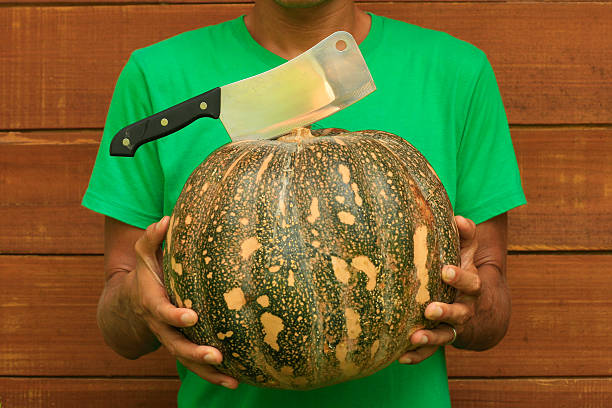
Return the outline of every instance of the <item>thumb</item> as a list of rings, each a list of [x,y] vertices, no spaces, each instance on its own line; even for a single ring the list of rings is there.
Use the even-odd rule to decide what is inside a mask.
[[[135,244],[135,250],[137,254],[139,263],[143,263],[154,275],[156,280],[161,284],[161,270],[157,255],[158,252],[167,232],[169,224],[169,216],[164,216],[161,220],[148,226],[143,235],[139,238]]]
[[[471,220],[461,216],[456,216],[455,219],[458,229],[460,238],[460,248],[461,266],[464,267],[473,263],[473,259],[478,247],[478,242],[476,238],[476,224]]]
[[[455,221],[457,225],[461,241],[464,246],[467,246],[473,242],[475,238],[476,232],[476,224],[472,220],[459,215],[455,217]]]
[[[146,241],[145,243],[149,249],[153,252],[157,250],[164,240],[168,229],[169,223],[169,216],[164,216],[161,220],[157,222],[150,225],[145,232],[144,237]]]

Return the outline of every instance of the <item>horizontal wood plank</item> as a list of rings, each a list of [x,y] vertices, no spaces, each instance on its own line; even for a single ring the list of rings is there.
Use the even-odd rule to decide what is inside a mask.
[[[38,5],[51,6],[59,5],[62,6],[93,6],[101,4],[111,4],[122,5],[141,4],[145,5],[158,4],[223,4],[246,3],[253,3],[253,0],[73,0],[69,1],[63,0],[0,0],[0,4],[23,5],[28,6],[34,4]],[[419,0],[398,0],[401,1],[421,1]],[[373,1],[384,1],[382,0],[370,0]],[[592,0],[584,0],[588,2]]]
[[[180,383],[178,379],[111,379],[71,378],[0,378],[0,403],[2,407],[11,408],[47,408],[51,407],[66,408],[106,408],[110,407],[141,408],[169,408],[177,406],[176,397]]]
[[[509,232],[509,242],[511,250],[612,250],[612,154],[612,128],[530,128],[514,128],[512,134],[524,188],[528,203],[510,213]]]
[[[90,257],[37,257],[3,256],[0,260],[0,285],[3,289],[0,295],[0,359],[0,375],[63,376],[101,376],[124,375],[145,376],[149,375],[164,376],[176,375],[175,362],[163,348],[136,361],[127,360],[116,354],[104,343],[96,323],[96,305],[103,286],[103,258],[98,256]]]
[[[0,129],[23,129],[94,128],[102,126],[116,78],[131,51],[184,31],[236,17],[248,10],[251,4],[192,4],[162,5],[143,5],[79,7],[5,7],[0,15],[0,38],[7,39],[0,43],[0,77],[4,78],[0,93]],[[612,19],[612,3],[450,3],[446,2],[400,3],[371,2],[362,4],[367,10],[427,27],[442,30],[477,45],[488,54],[496,72],[511,122],[517,124],[612,123],[612,25],[606,23]],[[160,16],[164,16],[164,24],[158,24]]]
[[[95,131],[71,132],[0,133],[0,216],[6,221],[0,239],[0,253],[103,253],[103,217],[95,214],[79,205],[87,186],[97,151],[101,132]]]
[[[478,352],[460,350],[448,348],[449,376],[563,376],[612,375],[612,328],[609,323],[612,306],[610,291],[612,284],[612,255],[513,255],[508,258],[508,282],[511,289],[513,313],[508,333],[499,345],[488,351]]]
[[[76,6],[104,4],[115,4],[119,5],[124,4],[213,4],[254,3],[252,0],[74,0],[70,1],[56,0],[0,0],[0,4],[23,5],[29,6],[33,4],[49,6],[59,5],[66,6]],[[469,0],[473,3],[480,2],[524,2],[532,0]],[[357,0],[356,3],[388,2],[390,0]],[[393,0],[393,3],[422,2],[424,0]],[[596,2],[596,0],[573,0],[573,2]],[[539,0],[542,2],[563,2],[563,0]],[[455,2],[455,0],[436,0],[440,2]],[[612,0],[603,0],[607,2]]]
[[[497,348],[484,352],[471,352],[448,349],[449,375],[462,377],[525,376],[595,376],[612,375],[612,327],[608,324],[612,304],[608,291],[612,284],[612,255],[511,255],[509,259],[509,278],[513,299],[513,316],[508,335]],[[3,289],[0,294],[0,376],[171,376],[176,374],[173,359],[163,349],[137,361],[126,360],[116,355],[103,343],[95,322],[96,304],[102,285],[102,257],[0,256],[0,285]]]
[[[528,201],[527,205],[510,212],[509,240],[511,250],[612,250],[612,213],[610,204],[612,186],[612,128],[515,128],[512,132]],[[80,206],[80,201],[89,181],[89,175],[95,159],[101,131],[42,131],[0,133],[0,215],[6,224],[0,239],[0,253],[102,253],[102,217]]]
[[[451,400],[453,408],[604,408],[608,408],[612,399],[612,378],[588,378],[584,379],[478,379],[472,380],[450,379]]]
[[[0,387],[3,406],[12,407],[45,408],[51,407],[80,408],[85,405],[90,408],[104,408],[111,406],[138,408],[168,408],[176,406],[176,395],[179,385],[178,380],[166,379],[78,379],[0,378]],[[608,408],[608,403],[612,397],[612,378],[586,378],[584,379],[517,379],[505,380],[483,379],[474,380],[450,379],[451,400],[454,408],[531,408],[535,406],[542,408]]]
[[[476,45],[486,52],[496,73],[510,122],[514,124],[589,123],[612,123],[612,73],[609,68],[612,61],[612,25],[607,22],[612,20],[612,3],[602,4],[591,9],[592,4],[578,3],[556,4],[535,2],[517,5],[510,3],[489,3],[485,5],[457,4],[455,8],[436,4],[435,11],[430,9],[428,4],[422,3],[400,7],[391,3],[374,4],[368,8],[376,13],[430,28],[443,31]],[[603,57],[602,52],[609,54]]]

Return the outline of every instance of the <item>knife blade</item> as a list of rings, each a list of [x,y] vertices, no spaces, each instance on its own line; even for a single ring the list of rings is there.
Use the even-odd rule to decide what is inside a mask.
[[[372,77],[356,42],[349,32],[339,31],[330,35],[308,50],[278,67],[246,79],[215,88],[129,125],[118,131],[111,141],[110,152],[112,156],[133,157],[137,149],[146,143],[174,133],[200,118],[206,117],[220,119],[232,141],[251,139],[272,139],[290,131],[294,128],[310,124],[328,116],[358,101],[376,89]]]

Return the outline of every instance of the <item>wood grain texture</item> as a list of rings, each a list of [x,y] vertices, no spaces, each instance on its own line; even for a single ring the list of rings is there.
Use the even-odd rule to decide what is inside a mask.
[[[511,250],[610,250],[612,246],[612,155],[612,128],[566,128],[533,129],[518,128],[512,130],[512,134],[524,188],[528,204],[511,212],[509,227],[509,239]]]
[[[176,396],[180,383],[178,379],[113,379],[69,378],[0,378],[0,400],[2,407],[11,408],[48,408],[52,407],[63,408],[106,408],[110,407],[141,408],[167,408],[176,407]]]
[[[137,408],[168,408],[176,406],[176,395],[179,385],[178,380],[168,379],[76,379],[0,378],[0,397],[4,407],[46,408],[51,407],[74,408],[106,408],[110,406]],[[609,408],[608,402],[612,397],[612,380],[605,378],[587,378],[583,379],[522,379],[508,380],[480,379],[474,380],[450,379],[450,389],[453,408],[532,408],[536,406],[543,408]]]
[[[210,5],[181,5],[158,5],[97,6],[75,7],[5,7],[0,15],[0,37],[7,40],[0,43],[0,77],[4,85],[0,88],[0,129],[24,129],[91,128],[102,127],[116,80],[131,52],[179,33],[205,25],[218,23],[239,16],[252,6],[244,4]],[[159,23],[163,15],[163,24]]]
[[[450,387],[452,404],[453,408],[531,408],[535,407],[544,408],[609,408],[612,397],[612,378],[586,378],[582,379],[481,379],[474,380],[450,379]]]
[[[609,295],[612,284],[612,255],[513,255],[508,258],[508,282],[511,289],[513,309],[509,331],[500,344],[491,350],[480,352],[464,351],[448,348],[448,367],[450,376],[501,376],[505,377],[520,376],[569,376],[612,375],[612,328],[609,324],[612,302]]]
[[[73,5],[78,6],[104,4],[115,4],[119,5],[124,4],[219,4],[246,3],[250,4],[255,3],[251,0],[103,0],[74,0],[70,1],[54,0],[0,0],[0,4],[23,5],[29,5],[33,4],[49,6],[60,5]],[[527,2],[531,0],[469,0],[473,3],[482,2]],[[365,4],[375,2],[388,2],[388,0],[371,0],[365,1],[361,0],[357,0],[356,3],[361,4]],[[393,0],[393,3],[422,2],[422,0]],[[563,2],[563,0],[542,0],[542,2]],[[593,2],[593,0],[574,0],[574,2]],[[440,2],[454,2],[454,0],[436,0]]]
[[[517,128],[512,131],[528,204],[510,212],[509,240],[511,250],[612,250],[612,214],[610,201],[612,196],[612,163],[608,158],[612,156],[612,128]],[[6,224],[0,239],[0,253],[102,253],[102,217],[80,206],[80,202],[87,185],[97,150],[101,131],[0,132],[0,215]]]
[[[0,44],[0,71],[4,84],[0,89],[0,129],[24,129],[93,128],[102,126],[115,81],[131,51],[184,31],[236,17],[251,8],[249,4],[145,5],[78,7],[5,7],[0,15],[0,38],[7,39]],[[519,124],[612,123],[612,25],[605,23],[612,19],[612,3],[415,3],[411,2],[395,3],[374,2],[362,4],[366,10],[443,31],[475,44],[488,54],[496,72],[511,122]],[[160,16],[164,16],[164,24],[158,24]]]
[[[163,348],[136,361],[127,360],[117,355],[105,345],[96,323],[96,307],[98,298],[103,286],[103,257],[55,257],[39,256],[35,257],[3,256],[0,260],[0,285],[3,289],[0,295],[0,359],[0,376],[13,375],[26,376],[104,376],[121,375],[144,376],[176,376],[175,362]]]
[[[103,217],[96,215],[79,204],[87,186],[97,151],[101,132],[93,131],[82,132],[52,132],[18,133],[12,132],[0,134],[0,215],[5,221],[3,232],[0,236],[0,253],[17,253],[21,252],[42,253],[101,253],[103,249]]]
[[[119,5],[124,4],[218,4],[247,3],[251,4],[255,2],[251,0],[106,0],[102,1],[98,0],[74,0],[70,1],[54,0],[0,0],[0,4],[23,5],[39,4],[48,6],[59,5],[96,5],[101,3],[108,4],[115,4]],[[513,2],[525,2],[531,0],[470,0],[470,2],[502,2],[506,1]],[[377,2],[388,2],[388,0],[355,0],[359,4]],[[393,3],[422,2],[422,0],[393,0]],[[541,2],[561,2],[564,0],[544,0]],[[593,0],[574,0],[577,2],[593,2]],[[436,0],[440,2],[454,2],[454,0]]]
[[[448,349],[449,375],[462,377],[581,376],[612,375],[612,329],[609,324],[609,314],[612,307],[608,289],[612,286],[612,255],[511,255],[509,259],[508,271],[513,300],[513,317],[508,335],[497,348],[484,352],[471,352]],[[0,256],[0,285],[3,289],[0,295],[0,351],[0,376],[175,376],[174,360],[163,350],[136,361],[126,360],[116,355],[103,343],[95,322],[96,302],[102,286],[102,257],[74,256]],[[589,345],[584,346],[586,337]]]
[[[477,46],[486,52],[497,76],[510,123],[518,124],[571,123],[611,123],[612,105],[612,73],[610,66],[612,59],[612,25],[607,22],[612,20],[612,4],[594,4],[577,3],[555,4],[538,2],[521,4],[504,3],[474,4],[457,4],[454,8],[438,4],[430,9],[427,3],[407,4],[401,7],[391,3],[373,4],[367,8],[376,13],[449,33]]]

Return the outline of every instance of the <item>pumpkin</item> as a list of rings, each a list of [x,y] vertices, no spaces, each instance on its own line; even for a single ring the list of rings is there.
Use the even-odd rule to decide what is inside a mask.
[[[424,316],[424,308],[432,301],[452,302],[455,290],[441,281],[441,266],[459,263],[458,233],[446,192],[427,160],[414,147],[399,136],[379,131],[348,132],[340,129],[313,131],[301,128],[276,140],[232,142],[216,150],[190,175],[177,202],[169,226],[163,260],[165,283],[170,299],[176,306],[194,309],[200,317],[196,325],[180,330],[194,343],[218,347],[224,358],[218,369],[242,382],[258,386],[291,389],[312,389],[370,375],[391,363],[412,346],[408,339],[415,330],[434,327]]]

